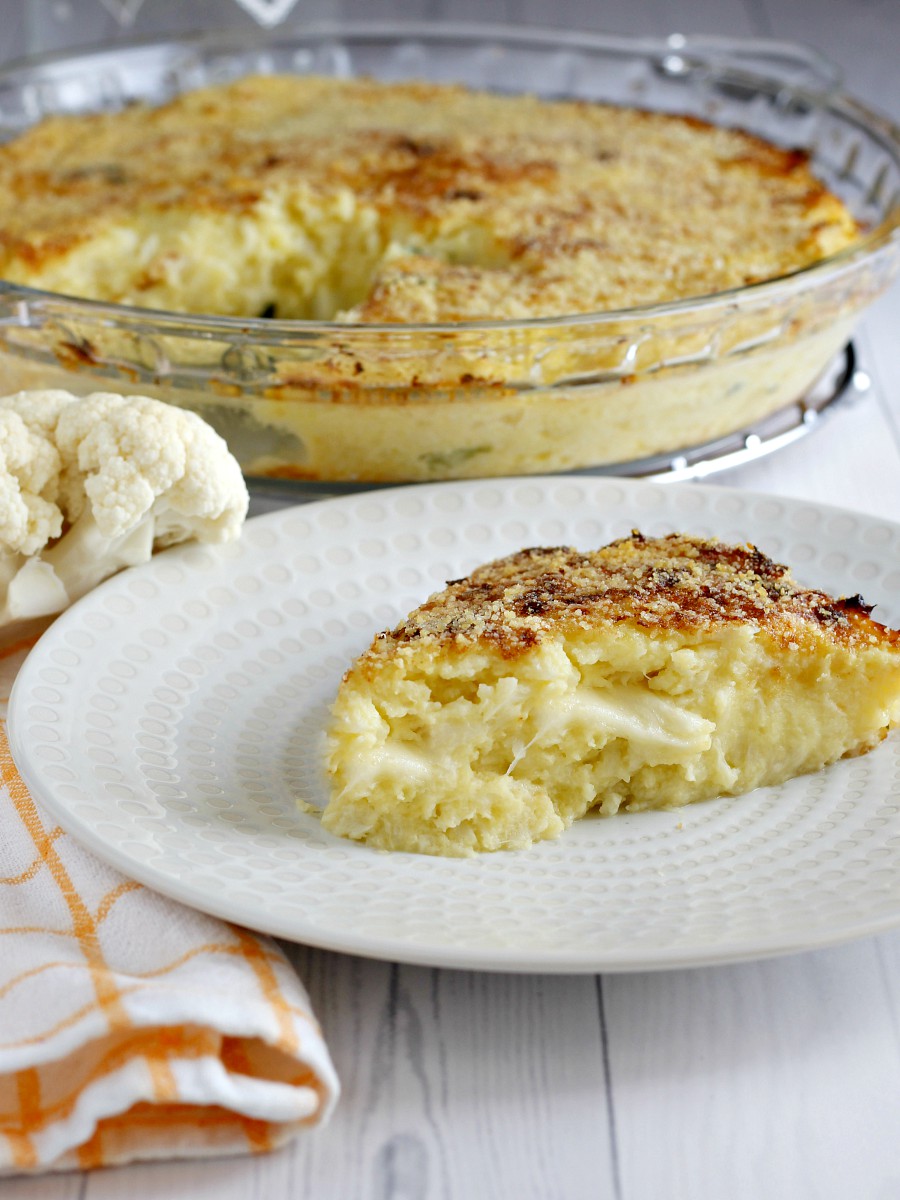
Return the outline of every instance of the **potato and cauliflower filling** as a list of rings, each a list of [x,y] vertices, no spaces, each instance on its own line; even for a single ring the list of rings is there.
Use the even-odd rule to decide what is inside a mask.
[[[154,550],[192,539],[209,542],[226,541],[239,535],[248,507],[248,493],[239,467],[222,438],[194,414],[149,398],[97,393],[81,398],[57,390],[18,393],[0,399],[0,626],[59,612],[117,570],[147,561]]]
[[[837,601],[799,586],[786,570],[754,549],[681,536],[649,539],[636,535],[587,555],[567,548],[528,550],[485,566],[436,595],[392,631],[380,635],[348,672],[339,690],[327,739],[331,795],[322,823],[333,832],[383,848],[451,855],[519,848],[558,834],[586,813],[671,807],[773,784],[874,746],[900,716],[900,634],[874,623],[859,598]]]

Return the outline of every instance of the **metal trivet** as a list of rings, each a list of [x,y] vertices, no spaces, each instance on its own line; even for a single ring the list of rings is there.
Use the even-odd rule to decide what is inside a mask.
[[[871,387],[870,376],[859,367],[855,347],[852,340],[832,361],[825,373],[806,396],[757,423],[742,430],[691,448],[619,464],[613,464],[574,473],[579,474],[625,476],[650,480],[671,481],[695,480],[751,462],[796,441],[816,428],[823,419],[838,409],[861,399]]]

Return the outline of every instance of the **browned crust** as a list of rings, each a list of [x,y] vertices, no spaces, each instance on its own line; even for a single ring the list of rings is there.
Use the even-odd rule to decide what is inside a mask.
[[[665,284],[665,239],[704,236],[746,187],[756,196],[747,218],[747,238],[765,225],[766,238],[741,266],[718,278],[715,256],[740,247],[740,238],[727,240],[710,258],[708,292],[792,271],[853,240],[859,230],[841,203],[811,174],[805,152],[776,147],[747,132],[723,130],[696,118],[522,97],[523,112],[504,129],[501,117],[510,100],[446,86],[406,83],[388,88],[372,81],[286,78],[244,80],[180,97],[154,110],[138,104],[120,113],[51,118],[0,149],[0,274],[41,286],[41,273],[113,224],[141,214],[254,213],[265,196],[301,182],[323,196],[344,189],[424,239],[477,224],[488,232],[487,262],[416,261],[415,252],[360,305],[354,319],[366,322],[428,320],[435,304],[444,320],[496,315],[496,289],[475,274],[513,267],[529,316],[627,306],[619,294],[624,281],[611,269],[606,299],[588,286],[604,263],[632,264],[622,231],[630,227],[643,238],[637,262],[660,259],[632,303],[675,297],[679,280]],[[647,154],[656,155],[648,177],[660,183],[619,211],[619,169],[626,160],[647,165]],[[158,262],[133,281],[134,303],[161,282]],[[432,122],[422,135],[396,129],[384,115],[387,102],[405,109],[410,131]],[[573,264],[584,277],[580,290],[563,289],[553,264]],[[676,213],[661,220],[660,213],[679,173]],[[655,132],[650,151],[631,151],[642,128]],[[330,107],[335,116],[329,129],[315,115]],[[434,117],[445,106],[451,113],[443,127]],[[341,126],[351,111],[356,127]],[[409,275],[423,276],[411,291]]]
[[[880,625],[869,617],[870,609],[859,596],[835,599],[820,591],[803,588],[792,578],[789,568],[770,559],[753,545],[730,545],[681,533],[652,539],[637,533],[585,554],[569,547],[526,549],[483,566],[434,595],[391,632],[379,634],[369,653],[378,659],[406,643],[426,640],[446,650],[463,650],[477,643],[491,646],[508,658],[516,658],[547,638],[573,629],[596,630],[625,621],[646,630],[700,632],[734,624],[752,624],[789,649],[823,636],[854,648],[878,643],[900,649],[900,633]]]

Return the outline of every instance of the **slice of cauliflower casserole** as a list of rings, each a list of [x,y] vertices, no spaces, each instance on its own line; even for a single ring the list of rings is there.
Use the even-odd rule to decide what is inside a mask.
[[[392,631],[380,634],[344,677],[333,710],[326,756],[332,794],[322,821],[331,832],[389,849],[461,856],[479,851],[518,849],[557,835],[585,813],[666,808],[777,783],[873,747],[900,716],[900,634],[875,622],[859,597],[837,600],[796,583],[789,571],[750,545],[729,545],[686,535],[646,538],[637,533],[588,554],[565,548],[528,549],[482,567],[433,596]]]

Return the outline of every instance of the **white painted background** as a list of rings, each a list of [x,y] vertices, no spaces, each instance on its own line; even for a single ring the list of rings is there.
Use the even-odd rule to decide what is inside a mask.
[[[310,991],[344,1084],[343,1098],[332,1124],[268,1158],[138,1166],[103,1172],[2,1182],[2,1200],[537,1200],[900,1200],[900,931],[840,948],[755,964],[658,974],[569,978],[489,975],[396,966],[296,947],[289,950]],[[506,21],[639,34],[697,32],[776,37],[810,42],[843,66],[848,89],[900,121],[900,4],[895,0],[434,0],[299,0],[294,17],[441,18]],[[900,286],[867,316],[857,344],[874,385],[866,400],[775,457],[716,478],[716,482],[824,500],[900,519]],[[114,0],[0,0],[7,56],[40,46],[115,36]],[[145,0],[132,31],[143,32],[251,21],[229,0]]]

